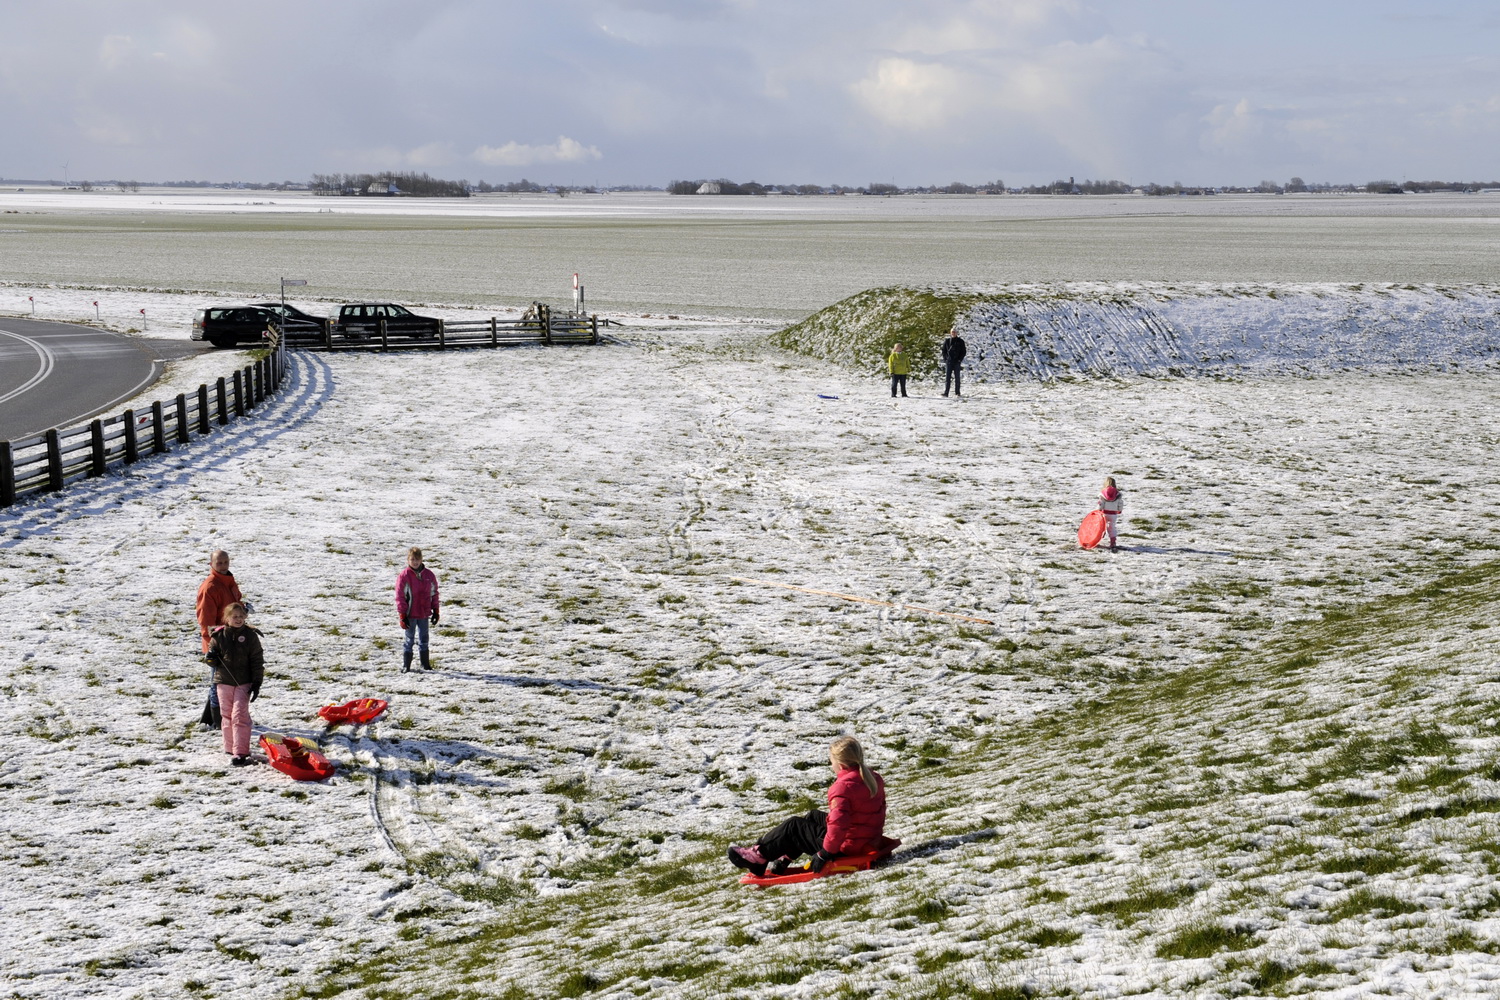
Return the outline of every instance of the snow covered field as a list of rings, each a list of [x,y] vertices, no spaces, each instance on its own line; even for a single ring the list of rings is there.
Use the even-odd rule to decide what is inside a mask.
[[[1493,996],[1500,982],[1500,685],[1489,631],[1497,587],[1491,524],[1500,418],[1489,374],[1343,374],[1321,377],[989,383],[949,400],[924,381],[898,406],[880,381],[769,347],[759,326],[628,330],[615,346],[297,359],[290,391],[240,424],[124,473],[0,513],[0,978],[14,997],[1089,996]],[[196,719],[203,696],[191,601],[212,547],[228,548],[269,652],[257,727],[318,738],[341,773],[325,785],[298,785],[266,767],[234,771]],[[758,893],[737,885],[722,851],[822,796],[828,741],[855,732],[892,789],[888,831],[906,844],[887,870]],[[389,586],[409,544],[422,544],[445,589],[432,675],[401,675]],[[1079,552],[1071,537],[1104,473],[1119,475],[1128,499],[1121,553]],[[991,627],[742,583],[733,577],[782,582],[988,618]],[[392,700],[384,719],[354,731],[311,722],[317,706],[367,694]]]

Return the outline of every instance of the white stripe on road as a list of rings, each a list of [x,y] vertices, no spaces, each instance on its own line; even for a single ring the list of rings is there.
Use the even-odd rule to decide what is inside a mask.
[[[29,391],[49,376],[55,365],[54,355],[50,349],[36,340],[10,331],[0,330],[0,336],[12,337],[31,347],[39,356],[41,363],[38,372],[19,387],[4,395],[0,395],[0,405]]]

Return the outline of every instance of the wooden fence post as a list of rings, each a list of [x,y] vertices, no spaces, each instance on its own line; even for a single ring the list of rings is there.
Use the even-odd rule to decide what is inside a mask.
[[[265,388],[264,367],[261,358],[247,368],[247,373],[252,389],[252,406],[257,406],[265,400]]]
[[[446,344],[445,335],[445,321],[439,317],[437,330],[438,338],[439,349],[445,349]]]
[[[543,305],[539,310],[539,316],[542,326],[542,333],[543,343],[550,346],[552,343],[550,317],[550,307]]]
[[[218,377],[216,385],[216,399],[218,411],[218,421],[221,426],[227,424],[229,419],[226,381],[224,377]]]
[[[103,423],[101,419],[94,419],[90,425],[91,451],[91,461],[90,476],[96,477],[104,475],[107,469],[107,457],[104,438]]]
[[[152,403],[152,414],[153,426],[152,430],[153,454],[158,454],[166,451],[165,433],[162,403],[158,400]]]
[[[591,329],[592,333],[590,343],[596,345],[599,343],[598,318],[596,314],[591,317]]]
[[[45,438],[47,454],[48,478],[48,490],[53,491],[60,491],[63,487],[63,472],[59,432],[55,427],[45,431]]]
[[[236,418],[243,417],[245,412],[243,385],[243,374],[242,370],[234,370],[233,377],[234,413]]]
[[[490,336],[491,346],[494,347],[498,345],[498,341],[497,318],[492,316],[490,322]]]
[[[207,435],[210,429],[209,420],[209,400],[208,387],[206,383],[200,385],[197,392],[198,402],[198,430],[200,435]]]
[[[333,320],[330,318],[322,320],[325,348],[331,350],[333,346]]]
[[[15,489],[15,476],[12,445],[9,440],[0,441],[0,507],[7,507],[14,504],[16,498]]]
[[[385,318],[378,319],[378,327],[381,343],[381,347],[382,353],[388,349],[388,333],[387,322]]]
[[[186,397],[182,392],[176,396],[176,436],[179,443],[186,443],[190,442]]]
[[[133,409],[127,409],[122,416],[124,427],[125,459],[127,464],[132,464],[139,460],[139,449],[136,430],[135,413]]]

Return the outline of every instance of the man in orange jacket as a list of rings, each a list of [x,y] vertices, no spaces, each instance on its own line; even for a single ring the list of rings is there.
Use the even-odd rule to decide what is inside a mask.
[[[196,601],[196,615],[199,626],[203,654],[210,650],[210,632],[222,623],[223,610],[231,604],[242,601],[241,592],[229,568],[230,560],[227,551],[218,548],[210,554],[210,575],[199,585]],[[206,726],[217,727],[220,723],[217,687],[213,682],[211,668],[208,700],[201,720]]]
[[[223,610],[229,605],[242,600],[241,592],[230,569],[229,555],[225,550],[217,549],[211,553],[210,564],[211,571],[198,588],[196,602],[196,615],[199,626],[203,653],[207,653],[210,647],[210,631],[222,623]]]

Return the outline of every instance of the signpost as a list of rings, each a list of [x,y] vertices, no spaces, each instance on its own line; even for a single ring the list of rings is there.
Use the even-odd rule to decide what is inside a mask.
[[[281,289],[282,321],[283,319],[282,328],[284,334],[286,326],[287,313],[286,312],[286,288],[290,286],[306,286],[308,282],[304,279],[288,279],[283,277],[280,281]]]

